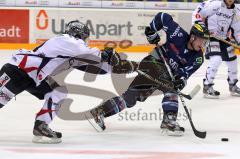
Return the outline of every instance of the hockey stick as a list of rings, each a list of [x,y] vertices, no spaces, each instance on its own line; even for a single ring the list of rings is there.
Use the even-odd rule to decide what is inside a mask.
[[[220,37],[216,36],[214,36],[212,35],[211,37],[221,41],[232,46],[237,49],[240,49],[240,46],[231,42],[224,39]]]
[[[189,94],[185,94],[181,92],[175,92],[179,94],[180,94],[187,99],[190,100],[198,93],[201,88],[201,87],[200,85],[196,85],[191,91]],[[159,85],[164,87],[168,87],[168,86],[167,84],[156,79],[152,77],[146,73],[140,70],[137,70],[137,74],[138,72],[141,76],[142,75],[152,81]]]
[[[177,92],[179,96],[183,106],[188,118],[193,131],[195,135],[196,136],[200,138],[205,138],[206,136],[206,131],[202,132],[197,130],[194,125],[191,117],[187,107],[183,98],[183,96],[178,89]],[[164,62],[165,65],[172,80],[173,81],[175,80],[170,68],[170,67],[166,61],[163,55],[161,49],[160,51],[157,44],[155,48],[156,51],[159,56],[160,57],[161,57]]]

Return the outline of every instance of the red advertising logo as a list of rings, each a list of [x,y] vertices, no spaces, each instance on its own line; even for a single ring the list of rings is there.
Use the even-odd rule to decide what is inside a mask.
[[[0,14],[1,23],[0,24],[0,43],[29,43],[29,10],[15,10],[5,9],[1,9]]]
[[[38,14],[37,13],[36,22],[36,27],[40,30],[45,30],[48,26],[48,16],[45,10],[40,10]]]

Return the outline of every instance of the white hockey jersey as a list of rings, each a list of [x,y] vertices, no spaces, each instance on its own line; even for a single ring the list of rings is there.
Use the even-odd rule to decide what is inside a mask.
[[[93,65],[97,65],[101,64],[101,57],[100,50],[96,48],[89,48],[83,40],[72,37],[64,33],[63,35],[52,38],[47,41],[42,45],[37,48],[33,51],[24,50],[22,49],[17,51],[12,57],[10,63],[17,66],[26,72],[36,83],[38,86],[48,75],[52,76],[57,74],[74,66],[79,66],[91,64]],[[104,65],[107,67],[109,66]],[[108,70],[108,68],[105,69]]]
[[[232,9],[228,9],[226,5],[223,1],[215,0],[210,0],[200,4],[195,10],[193,13],[192,18],[192,23],[199,20],[205,21],[207,24],[209,31],[212,34],[220,37],[226,39],[228,34],[229,29],[232,28],[233,30],[233,36],[239,44],[240,40],[240,9],[236,6]]]

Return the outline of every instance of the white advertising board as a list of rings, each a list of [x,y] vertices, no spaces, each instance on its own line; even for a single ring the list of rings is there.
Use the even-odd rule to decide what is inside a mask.
[[[0,6],[15,6],[36,7],[42,7],[40,6],[49,7],[70,8],[112,8],[116,9],[116,8],[120,9],[124,8],[129,9],[133,8],[138,9],[163,9],[172,10],[170,9],[177,10],[191,10],[195,9],[198,3],[184,2],[169,2],[153,1],[155,2],[147,1],[129,1],[121,0],[123,1],[115,0],[116,1],[108,0],[0,0]]]
[[[0,6],[15,6],[15,0],[0,0]]]
[[[144,2],[127,1],[102,1],[102,7],[105,8],[139,8],[143,9],[144,7]]]
[[[91,40],[99,43],[109,41],[121,41],[126,40],[130,41],[135,45],[143,45],[147,44],[147,42],[144,33],[145,26],[149,25],[149,24],[153,18],[158,12],[157,10],[145,11],[147,10],[136,10],[128,9],[130,10],[114,9],[73,9],[70,8],[66,9],[43,9],[45,10],[37,9],[31,10],[31,20],[30,24],[31,24],[30,30],[31,34],[30,42],[34,43],[40,40],[48,39],[58,34],[62,33],[66,25],[69,21],[78,19],[80,21],[87,24],[90,29],[91,37],[90,35]],[[188,25],[184,20],[183,22],[184,26],[189,25],[187,28],[191,25],[191,12],[185,14],[185,19],[189,19]],[[166,11],[173,16],[176,21],[180,21],[179,20],[178,12],[172,12]]]
[[[59,5],[58,6],[58,1],[56,0],[57,1],[51,0],[16,0],[16,6],[38,6],[53,7],[58,7]]]
[[[164,2],[158,1],[160,2],[145,2],[144,4],[144,8],[147,9],[157,9],[172,10],[193,10],[197,7],[194,6],[197,5],[200,3],[192,3],[176,2]],[[192,5],[192,4],[194,4],[196,5],[193,5],[194,7],[193,9]]]
[[[47,10],[49,9],[43,10],[37,9],[31,10],[32,22],[31,21],[32,27],[32,31],[33,35],[32,42],[36,42],[36,40],[43,39],[47,39],[52,37],[59,33],[63,32],[66,23],[70,22],[69,21],[78,19],[80,21],[87,24],[90,29],[91,36],[91,40],[104,41],[110,40],[117,41],[126,39],[133,41],[138,41],[138,43],[146,43],[145,38],[143,35],[144,30],[144,26],[148,25],[148,24],[152,19],[154,15],[154,12],[150,13],[146,17],[143,11],[130,11],[132,10],[127,11],[115,10],[114,13],[112,9],[105,10],[101,9],[97,10],[97,9],[92,10],[88,9],[72,9],[68,9],[54,10],[53,9]]]
[[[101,8],[102,3],[101,1],[91,0],[59,0],[59,7],[67,7],[76,8],[81,7],[85,8],[83,7],[90,8]]]

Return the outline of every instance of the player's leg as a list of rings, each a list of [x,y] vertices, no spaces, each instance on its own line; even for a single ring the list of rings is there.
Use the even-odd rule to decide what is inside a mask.
[[[40,99],[45,99],[44,105],[43,106],[41,110],[37,113],[35,122],[33,130],[33,136],[34,134],[33,142],[38,143],[57,143],[61,142],[61,140],[62,134],[59,132],[51,130],[48,125],[54,118],[57,114],[59,110],[61,105],[66,97],[67,93],[67,91],[65,87],[60,87],[56,82],[52,85],[45,81],[41,81],[43,82],[37,87],[31,87],[26,90],[35,96]]]
[[[240,89],[237,85],[238,79],[238,75],[237,77],[238,73],[237,67],[238,63],[236,58],[235,60],[231,61],[226,61],[226,63],[228,67],[228,80],[227,78],[229,85],[229,90],[231,94],[231,95],[236,96],[240,96]]]
[[[1,68],[0,73],[0,108],[1,108],[5,105],[14,97],[18,94],[25,90],[27,87],[34,84],[34,81],[23,71],[19,69],[17,68],[19,67],[10,64],[6,64]]]
[[[104,131],[105,127],[104,118],[112,116],[118,113],[127,108],[131,108],[131,107],[135,106],[137,101],[144,102],[157,88],[156,86],[149,83],[150,81],[147,82],[150,84],[144,84],[143,82],[147,80],[145,77],[138,75],[133,81],[129,87],[126,92],[125,92],[120,96],[115,97],[108,100],[92,110],[91,109],[91,113],[93,116],[95,121],[99,127]],[[143,85],[137,85],[141,83]]]
[[[103,119],[110,116],[114,115],[120,112],[126,108],[130,108],[134,106],[138,100],[142,102],[156,90],[158,86],[152,82],[152,81],[141,75],[137,75],[134,79],[128,88],[127,91],[120,96],[112,98],[102,104],[96,108],[94,108],[91,112],[97,124],[103,129],[105,129],[105,125]],[[146,73],[155,78],[156,75],[163,75],[163,73],[159,73],[156,66],[157,65],[152,62],[152,56],[146,56],[141,62],[139,66],[139,69],[146,72]]]
[[[12,81],[10,75],[9,76],[6,70],[9,68],[6,68],[4,65],[3,67],[0,71],[0,108],[1,108],[7,104],[15,95],[10,89],[9,91],[9,87],[12,87]]]
[[[184,132],[184,128],[179,125],[177,121],[178,109],[179,104],[178,101],[178,95],[175,93],[170,92],[166,92],[165,94],[164,92],[164,97],[162,101],[162,106],[164,114],[163,116],[163,120],[160,127],[163,131],[163,133],[166,133],[171,136],[182,136]]]
[[[221,93],[213,89],[214,82],[213,84],[213,82],[214,80],[219,67],[222,62],[222,57],[218,55],[212,55],[214,56],[210,56],[209,62],[206,72],[205,78],[203,80],[203,87],[204,85],[203,90],[204,96],[208,98],[218,98],[218,97],[220,94]]]

